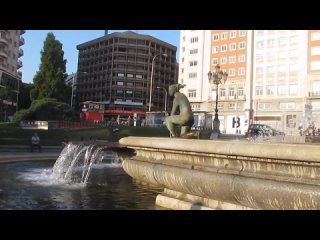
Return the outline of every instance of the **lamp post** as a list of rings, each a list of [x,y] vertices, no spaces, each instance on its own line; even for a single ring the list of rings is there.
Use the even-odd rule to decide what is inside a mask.
[[[151,112],[151,106],[152,90],[153,78],[154,66],[154,62],[156,58],[156,57],[160,56],[164,56],[167,57],[167,54],[157,54],[153,57],[152,62],[152,67],[151,74],[150,83],[149,98],[149,112]]]
[[[216,86],[216,97],[215,112],[215,116],[213,122],[213,133],[217,134],[216,135],[217,137],[220,133],[220,122],[218,116],[218,85],[222,83],[221,79],[222,80],[224,81],[223,84],[226,82],[228,74],[226,72],[222,72],[222,70],[220,70],[220,67],[218,63],[215,67],[215,72],[213,72],[209,71],[208,76],[209,82],[215,84]]]
[[[239,124],[238,120],[239,122],[238,117],[238,95],[237,86],[236,82],[232,82],[234,85],[235,83],[235,93],[234,97],[235,101],[235,110],[236,114],[235,118],[236,128],[236,134],[240,133],[239,132],[238,125]]]
[[[162,88],[165,92],[165,109],[164,110],[166,114],[167,112],[167,92],[166,88],[157,86],[156,88],[158,89]]]
[[[70,104],[71,110],[73,107],[73,95],[74,87],[75,79],[78,73],[88,74],[87,73],[87,72],[77,72],[73,75],[72,84],[72,88],[71,99]]]

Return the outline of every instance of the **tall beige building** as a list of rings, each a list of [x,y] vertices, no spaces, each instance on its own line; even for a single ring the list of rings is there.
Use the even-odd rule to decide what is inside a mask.
[[[23,66],[22,61],[18,59],[23,55],[23,51],[20,47],[26,42],[22,36],[25,32],[25,30],[0,30],[0,87],[5,88],[9,87],[11,89],[16,93],[16,99],[1,99],[2,108],[0,119],[2,120],[13,114],[16,109],[18,98],[19,86],[21,86],[22,72],[18,70]],[[4,112],[4,108],[5,110],[5,115]]]

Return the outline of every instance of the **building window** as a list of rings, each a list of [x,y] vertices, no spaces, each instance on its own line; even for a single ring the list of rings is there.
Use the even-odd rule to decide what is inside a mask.
[[[245,49],[245,47],[246,43],[244,42],[240,42],[239,45],[239,49]]]
[[[143,77],[143,75],[141,74],[137,74],[134,76],[138,79],[142,79]]]
[[[126,90],[126,97],[133,97],[133,91],[131,90]]]
[[[194,43],[198,42],[198,37],[194,37],[190,39],[191,44],[192,43]]]
[[[243,67],[239,68],[238,69],[238,75],[241,76],[241,75],[245,75],[245,68]]]
[[[284,85],[279,85],[278,88],[278,95],[285,95],[286,93],[286,86]]]
[[[275,67],[273,66],[267,66],[266,71],[268,73],[274,73],[275,71]]]
[[[239,55],[239,62],[245,62],[245,55],[243,54],[241,55]]]
[[[239,97],[243,97],[244,95],[244,90],[241,86],[239,89],[238,87],[238,95]]]
[[[217,65],[218,63],[218,58],[213,58],[212,61],[212,65]]]
[[[291,85],[289,85],[289,95],[293,96],[291,95],[297,95],[297,85],[295,84]]]
[[[189,66],[197,66],[197,60],[193,60],[195,61],[190,61],[189,64]]]
[[[239,30],[239,34],[240,38],[241,36],[245,36],[246,34],[246,30]]]
[[[264,61],[264,57],[263,54],[257,54],[256,57],[256,61],[260,63]]]
[[[263,87],[261,86],[257,86],[256,89],[256,96],[262,96],[263,94]]]
[[[296,126],[296,115],[287,115],[286,120],[286,124],[288,128],[295,128]]]
[[[236,31],[231,31],[230,34],[230,38],[235,38],[236,36]]]
[[[219,40],[219,34],[213,34],[213,41],[215,41]]]
[[[263,40],[261,41],[257,41],[257,48],[260,49],[264,47],[264,41]]]
[[[285,103],[280,103],[279,108],[282,110],[291,109],[295,109],[295,102],[283,102]]]
[[[221,57],[220,60],[220,64],[226,64],[227,62],[227,57]]]
[[[188,97],[191,98],[196,98],[196,90],[188,90]]]
[[[127,78],[134,78],[134,74],[128,73],[127,76]]]
[[[224,108],[224,104],[218,103],[217,108],[219,109],[217,110],[222,110]],[[216,109],[215,108],[215,104],[212,104],[212,110]]]
[[[275,47],[275,39],[268,39],[267,44],[268,47],[270,48]]]
[[[119,86],[123,86],[124,84],[124,82],[117,82],[118,87]]]
[[[197,72],[191,72],[193,73],[189,73],[189,78],[197,78]]]
[[[228,105],[229,109],[237,109],[234,107],[236,107],[235,103],[229,103]]]
[[[117,76],[120,77],[125,77],[125,74],[123,73],[118,73]]]
[[[235,89],[236,88],[232,87],[230,88],[229,89],[229,97],[234,97],[235,95]]]
[[[319,40],[320,40],[320,32],[312,32],[311,35],[311,39],[312,41]]]
[[[267,61],[271,62],[274,61],[275,61],[275,53],[273,52],[268,52],[267,55]]]
[[[236,69],[233,68],[229,69],[229,76],[235,76],[235,70]]]
[[[267,86],[266,91],[267,96],[274,96],[274,86],[270,85],[271,86]]]
[[[236,56],[230,56],[229,59],[229,63],[235,63],[236,61]]]
[[[235,51],[236,49],[236,43],[231,43],[229,47],[230,49],[230,51]]]
[[[125,84],[129,87],[133,87],[133,82],[127,82],[127,84]]]
[[[311,64],[311,70],[320,70],[320,61],[312,61]]]
[[[225,44],[223,45],[221,45],[221,52],[226,52],[227,50],[227,45]]]
[[[213,46],[212,49],[212,53],[218,53],[218,46]]]
[[[190,51],[190,55],[197,54],[198,53],[198,49],[191,49]]]
[[[279,46],[283,47],[287,45],[288,41],[288,38],[286,37],[281,37],[283,38],[279,38],[278,42]]]
[[[227,32],[223,32],[222,34],[221,32],[221,38],[222,40],[227,39]]]
[[[298,44],[299,39],[298,38],[297,36],[294,36],[290,37],[290,45],[294,45]]]
[[[220,93],[220,97],[223,98],[226,96],[226,90],[223,88],[221,88]],[[215,96],[215,95],[214,94],[214,96]]]

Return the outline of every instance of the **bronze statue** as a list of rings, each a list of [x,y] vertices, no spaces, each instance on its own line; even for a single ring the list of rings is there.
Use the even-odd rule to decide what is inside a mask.
[[[190,132],[191,128],[194,123],[194,118],[190,103],[186,96],[178,91],[187,85],[183,84],[175,84],[169,86],[169,95],[174,97],[173,104],[171,112],[171,115],[165,118],[165,123],[172,137],[177,137],[176,130],[176,125],[181,125],[181,132],[180,137],[185,138],[192,138],[196,137],[199,138],[199,132]]]

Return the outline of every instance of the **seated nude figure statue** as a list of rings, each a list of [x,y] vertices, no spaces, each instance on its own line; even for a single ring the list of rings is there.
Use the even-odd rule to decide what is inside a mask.
[[[166,117],[165,119],[165,123],[170,132],[172,137],[177,137],[176,130],[176,125],[181,125],[181,132],[180,136],[183,138],[190,138],[199,137],[198,133],[194,133],[190,132],[191,128],[194,123],[194,118],[190,103],[186,96],[182,93],[179,92],[180,89],[186,86],[185,84],[175,84],[169,86],[169,94],[170,96],[174,96],[173,104],[171,112],[171,115]]]

